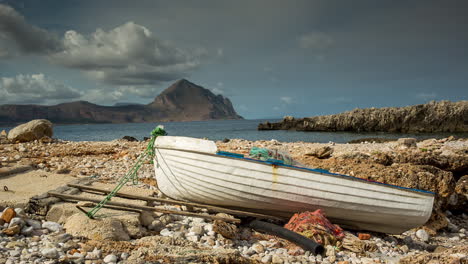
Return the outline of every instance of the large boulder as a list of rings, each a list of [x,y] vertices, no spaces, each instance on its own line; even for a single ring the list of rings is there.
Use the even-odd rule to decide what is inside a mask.
[[[81,213],[77,213],[68,218],[64,226],[66,230],[66,232],[74,236],[83,237],[93,240],[105,240],[122,241],[126,241],[130,240],[130,236],[126,231],[124,226],[120,220],[113,218],[92,219],[88,218],[85,214]]]
[[[50,121],[43,119],[36,119],[38,120],[33,120],[29,122],[18,126],[9,131],[8,135],[8,139],[13,142],[19,141],[20,142],[25,142],[32,141],[40,139],[44,137],[49,137],[49,138],[53,136],[53,131],[52,124]]]

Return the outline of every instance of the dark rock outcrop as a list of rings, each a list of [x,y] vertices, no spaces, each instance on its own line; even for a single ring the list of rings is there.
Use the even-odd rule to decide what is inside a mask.
[[[123,123],[142,122],[175,121],[211,120],[220,119],[243,119],[235,111],[229,99],[219,95],[215,95],[209,90],[183,79],[176,82],[156,97],[154,101],[147,105],[130,104],[115,106],[103,106],[94,104],[84,101],[79,101],[51,106],[31,105],[0,105],[0,124],[11,124],[27,122],[33,119],[47,119],[54,123],[64,124],[69,123]]]
[[[342,113],[333,115],[319,116],[296,119],[289,116],[284,118],[281,122],[275,123],[266,122],[258,125],[258,130],[287,130],[310,131],[330,131],[385,132],[417,133],[422,132],[468,132],[468,101],[461,101],[457,102],[443,101],[437,102],[433,101],[426,104],[402,107],[357,109]]]

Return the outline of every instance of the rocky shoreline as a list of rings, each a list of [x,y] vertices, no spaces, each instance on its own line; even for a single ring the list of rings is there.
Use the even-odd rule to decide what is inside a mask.
[[[333,131],[378,132],[415,133],[456,132],[468,132],[468,101],[461,101],[457,102],[443,101],[437,102],[433,101],[426,104],[403,107],[369,108],[365,109],[358,109],[334,115],[318,116],[302,118],[296,118],[288,116],[278,123],[272,123],[266,122],[258,125],[258,130],[286,130],[309,131]]]
[[[89,219],[75,208],[74,204],[64,203],[59,199],[35,194],[25,208],[16,205],[14,199],[21,194],[20,189],[0,190],[0,201],[13,208],[3,209],[2,218],[13,211],[17,215],[0,225],[0,263],[102,263],[338,263],[342,264],[361,263],[466,263],[468,218],[467,206],[468,190],[468,139],[445,138],[440,140],[431,139],[418,142],[413,139],[401,139],[397,141],[381,143],[364,142],[357,144],[349,144],[264,141],[251,141],[236,139],[216,142],[220,150],[246,154],[252,146],[277,149],[288,152],[294,159],[304,165],[363,178],[415,188],[425,189],[438,193],[433,216],[426,226],[397,235],[370,233],[370,240],[356,240],[340,247],[327,246],[324,255],[313,255],[284,240],[258,233],[248,228],[240,227],[234,236],[228,238],[217,232],[212,221],[199,218],[161,214],[141,216],[137,213],[117,213],[113,211],[102,211],[107,215],[113,215],[98,221]],[[117,140],[105,142],[75,142],[46,139],[22,143],[9,143],[4,139],[0,145],[0,187],[11,186],[13,180],[21,175],[31,178],[37,177],[36,189],[51,190],[44,184],[54,177],[70,177],[75,183],[113,187],[117,180],[131,168],[138,156],[146,148],[147,142],[133,142],[125,140]],[[158,197],[162,195],[157,189],[152,164],[146,163],[140,171],[138,185],[126,184],[129,192]],[[1,171],[22,166],[31,168],[27,171],[2,177]],[[55,188],[56,192],[84,195],[78,189],[60,186]],[[31,208],[31,200],[36,204],[47,204],[47,212],[40,213],[39,207]],[[185,207],[163,205],[168,209],[184,211]],[[356,231],[346,230],[350,237],[357,236]]]

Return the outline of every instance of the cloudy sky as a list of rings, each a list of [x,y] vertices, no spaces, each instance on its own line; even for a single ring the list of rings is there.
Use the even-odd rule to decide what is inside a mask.
[[[199,1],[55,0],[0,0],[0,104],[52,104],[80,100],[109,105],[119,102],[149,103],[160,92],[177,79],[184,78],[231,99],[238,113],[248,118],[281,117],[285,115],[304,116],[335,113],[360,107],[400,106],[423,103],[432,100],[468,100],[468,2],[463,0],[435,1],[345,1],[323,0],[286,1],[278,0]]]

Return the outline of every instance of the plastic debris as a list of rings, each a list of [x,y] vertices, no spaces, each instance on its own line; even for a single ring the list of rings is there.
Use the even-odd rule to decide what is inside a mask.
[[[369,240],[371,237],[371,235],[366,233],[358,233],[358,238],[361,240]]]

